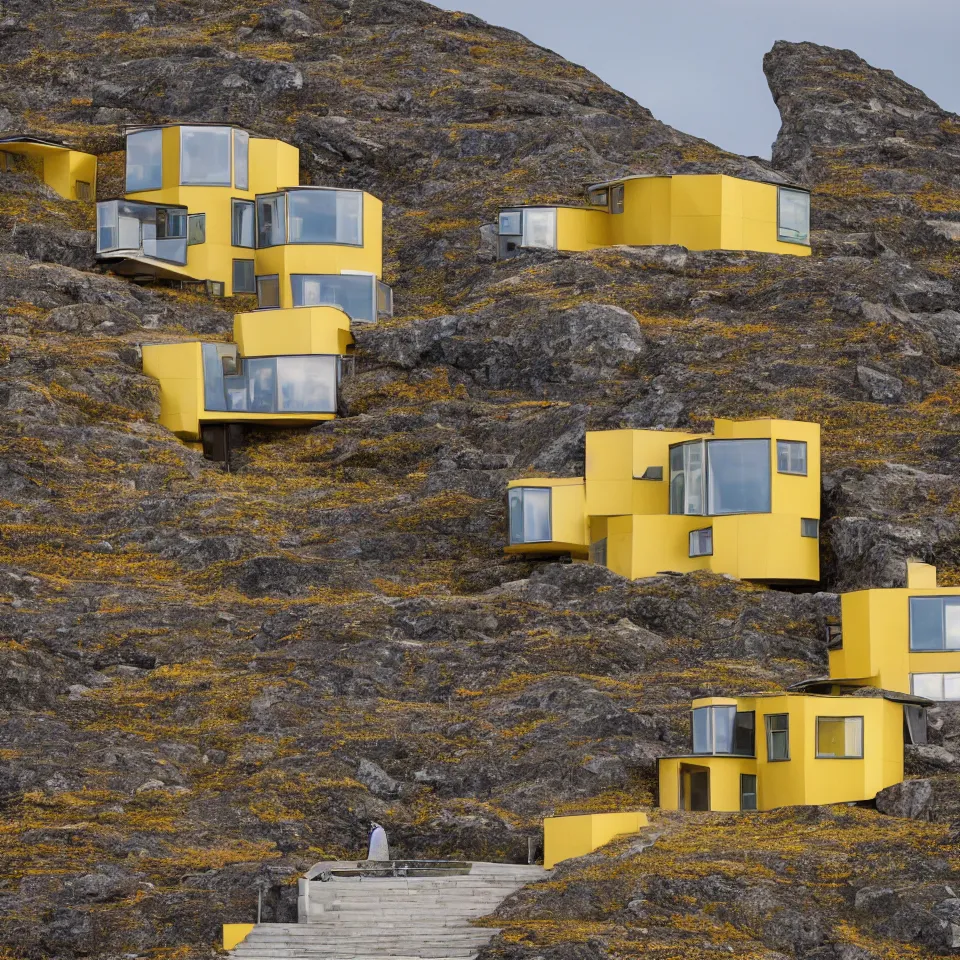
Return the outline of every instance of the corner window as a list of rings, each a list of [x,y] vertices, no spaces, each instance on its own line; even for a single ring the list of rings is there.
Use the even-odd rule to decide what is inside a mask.
[[[376,320],[375,288],[376,278],[372,275],[352,275],[346,274],[312,275],[295,274],[291,278],[291,288],[294,307],[335,306],[343,310],[351,319],[362,322],[372,322]]]
[[[280,307],[280,298],[279,279],[278,275],[257,277],[256,283],[257,287],[258,303],[260,308]]]
[[[917,652],[951,650],[960,650],[960,597],[953,598],[935,597],[910,597],[910,650]]]
[[[779,473],[807,476],[807,442],[791,441],[777,440],[777,469]]]
[[[205,214],[188,215],[187,222],[187,241],[188,245],[197,245],[205,243],[206,239],[205,222]]]
[[[363,196],[360,191],[320,190],[291,190],[287,192],[288,204],[287,243],[362,245]]]
[[[557,213],[555,208],[540,208],[523,210],[523,231],[521,245],[525,247],[548,249],[556,249],[557,243]]]
[[[741,811],[757,811],[757,776],[750,774],[741,774],[740,779],[740,792],[741,796],[740,807]]]
[[[765,715],[765,723],[767,743],[767,758],[769,762],[782,761],[790,760],[789,747],[789,715],[785,714]]]
[[[771,508],[771,486],[769,441],[764,439],[745,439],[741,440],[715,440],[707,442],[707,511],[710,516],[749,513],[768,513]]]
[[[612,187],[611,192],[610,212],[613,214],[621,214],[624,212],[625,190],[624,184],[619,184]]]
[[[599,188],[588,191],[588,203],[592,206],[607,208],[609,204],[609,192],[607,188]]]
[[[232,245],[245,248],[253,248],[255,244],[255,206],[254,201],[232,200]]]
[[[693,753],[747,756],[754,756],[755,746],[755,712],[738,712],[734,705],[718,705],[692,709]]]
[[[819,539],[819,520],[810,518],[801,518],[801,536],[805,538],[810,538]]]
[[[778,187],[778,240],[785,242],[809,245],[810,239],[810,194],[805,191],[783,187]]]
[[[589,544],[589,561],[596,564],[607,567],[607,537]]]
[[[913,695],[936,701],[960,701],[960,673],[916,673],[911,675],[911,691]]]
[[[928,743],[927,713],[925,708],[919,705],[909,704],[904,704],[904,741],[909,744],[922,745]]]
[[[126,139],[126,182],[125,193],[162,189],[162,141],[163,131],[159,129],[141,131],[129,134]]]
[[[195,127],[185,126],[180,128],[181,152],[180,185],[204,185],[231,186],[231,129],[226,127]]]
[[[519,237],[522,233],[522,211],[518,210],[500,211],[499,218],[498,232],[502,236],[514,236]]]
[[[382,281],[377,281],[377,311],[378,319],[381,317],[393,317],[393,293],[391,287]]]
[[[78,200],[83,201],[89,201],[93,199],[93,194],[91,184],[88,182],[77,180],[75,183],[75,193]]]
[[[285,230],[285,194],[279,193],[257,198],[257,248],[264,248],[284,244],[286,239]]]
[[[234,294],[243,293],[247,293],[251,294],[256,292],[255,269],[253,260],[233,260],[233,277],[232,288]]]
[[[705,513],[704,502],[704,474],[705,444],[702,440],[670,447],[670,514],[702,515]]]
[[[249,135],[247,131],[234,129],[233,134],[233,151],[234,185],[238,190],[249,190]]]
[[[863,759],[863,717],[816,717],[816,758],[821,759]]]
[[[539,543],[550,542],[552,538],[551,507],[551,488],[519,487],[508,490],[509,528],[510,544]]]
[[[691,558],[704,556],[709,556],[713,554],[713,547],[712,528],[704,528],[699,530],[691,531],[689,535],[689,555]]]

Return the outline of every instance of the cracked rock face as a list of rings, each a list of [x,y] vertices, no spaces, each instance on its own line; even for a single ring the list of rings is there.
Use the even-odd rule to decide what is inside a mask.
[[[510,32],[412,0],[166,3],[89,7],[7,0],[0,27],[7,82],[0,94],[0,127],[39,134],[63,131],[100,156],[102,195],[122,190],[121,124],[164,120],[233,121],[300,146],[304,182],[366,188],[385,200],[386,278],[396,288],[397,318],[357,330],[357,371],[343,382],[342,418],[313,430],[256,433],[226,474],[157,425],[158,387],[140,372],[139,343],[228,336],[234,312],[252,307],[127,283],[92,267],[92,209],[58,201],[29,176],[0,176],[0,851],[0,946],[18,956],[56,960],[160,951],[206,957],[222,923],[252,916],[262,889],[266,921],[295,918],[295,878],[317,859],[362,855],[370,820],[385,824],[398,856],[523,860],[545,814],[653,806],[657,757],[687,749],[692,697],[776,690],[826,670],[825,621],[839,613],[838,590],[901,585],[906,557],[937,563],[945,582],[958,582],[960,296],[955,255],[956,120],[907,85],[844,51],[778,43],[764,64],[784,121],[772,164],[731,155],[667,125],[584,70]],[[561,869],[559,884],[505,906],[501,919],[525,932],[494,941],[495,954],[575,960],[658,950],[665,956],[879,960],[909,949],[945,956],[956,934],[957,717],[949,705],[934,712],[929,745],[908,750],[909,782],[870,809],[780,811],[755,817],[658,818],[650,834]],[[623,427],[707,430],[715,417],[799,417],[824,423],[823,583],[819,592],[778,591],[703,575],[628,583],[599,567],[504,558],[504,487],[517,476],[581,474],[585,430]],[[582,181],[628,173],[721,171],[813,186],[816,256],[804,259],[664,247],[492,258],[490,224],[501,204],[575,201]]]

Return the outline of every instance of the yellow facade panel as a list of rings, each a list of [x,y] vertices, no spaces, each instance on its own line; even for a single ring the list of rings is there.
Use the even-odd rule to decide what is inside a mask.
[[[638,811],[544,818],[544,868],[550,869],[563,860],[586,856],[618,837],[635,834],[649,823],[647,816]]]
[[[230,951],[240,944],[255,928],[254,924],[247,923],[243,924],[223,924],[223,951]]]
[[[344,355],[353,341],[350,332],[350,319],[343,311],[335,307],[309,307],[286,310],[267,310],[235,315],[234,323],[234,338],[241,356],[246,357],[322,354]]]

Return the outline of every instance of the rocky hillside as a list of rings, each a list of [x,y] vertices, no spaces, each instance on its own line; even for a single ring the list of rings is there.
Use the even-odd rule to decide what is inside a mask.
[[[937,563],[946,582],[960,583],[960,289],[959,120],[898,79],[841,50],[778,43],[763,64],[784,120],[770,168],[671,129],[597,78],[516,34],[412,0],[156,0],[6,0],[0,20],[0,127],[71,138],[101,156],[104,194],[119,190],[123,122],[230,119],[300,146],[305,182],[361,186],[383,197],[398,319],[360,332],[358,373],[347,383],[344,418],[313,430],[256,436],[227,475],[157,426],[157,386],[139,372],[135,344],[150,337],[226,335],[243,300],[221,304],[119,281],[93,268],[92,207],[55,200],[29,178],[0,177],[0,902],[0,944],[17,960],[210,956],[222,921],[251,919],[262,888],[266,919],[290,918],[296,875],[316,859],[359,854],[370,818],[385,824],[400,855],[522,859],[543,815],[651,804],[655,758],[684,744],[691,696],[775,689],[825,669],[822,623],[839,605],[833,593],[785,593],[703,575],[628,583],[602,569],[505,560],[503,487],[512,476],[578,471],[586,427],[707,426],[715,415],[815,418],[825,426],[824,590],[899,584],[906,555]],[[960,720],[946,707],[934,716],[933,743],[910,756],[919,784],[869,810],[812,810],[704,820],[659,816],[652,850],[628,844],[566,869],[554,883],[503,908],[509,928],[493,949],[511,957],[790,957],[835,960],[951,955],[959,930],[960,859],[949,823],[959,805]],[[584,180],[631,172],[710,170],[799,179],[814,187],[816,257],[803,259],[657,248],[524,256],[494,264],[484,224],[503,201],[570,199]]]

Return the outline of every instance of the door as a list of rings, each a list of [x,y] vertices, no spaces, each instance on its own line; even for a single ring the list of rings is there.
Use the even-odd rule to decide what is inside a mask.
[[[680,809],[691,811],[710,811],[710,790],[709,769],[683,764],[680,769]]]

